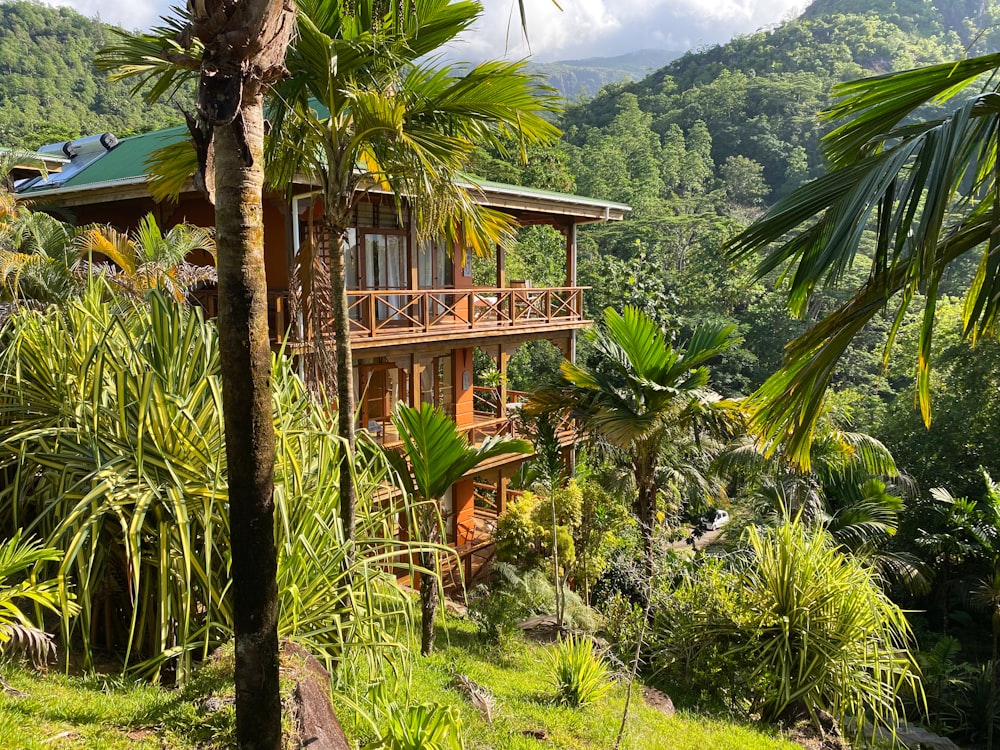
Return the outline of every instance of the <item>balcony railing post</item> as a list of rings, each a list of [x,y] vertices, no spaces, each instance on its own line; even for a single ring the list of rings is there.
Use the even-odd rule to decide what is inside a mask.
[[[373,337],[376,335],[377,326],[375,292],[369,292],[368,297],[367,313],[368,315],[370,336]]]
[[[475,327],[475,303],[476,295],[474,291],[467,293],[468,324],[470,329]]]
[[[421,295],[422,301],[421,306],[421,310],[423,321],[423,329],[425,332],[429,329],[430,321],[430,293],[426,291],[416,292]]]

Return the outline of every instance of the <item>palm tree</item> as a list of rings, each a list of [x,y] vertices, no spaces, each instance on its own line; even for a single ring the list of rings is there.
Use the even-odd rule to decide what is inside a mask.
[[[674,431],[686,431],[696,435],[699,425],[705,424],[717,409],[718,396],[707,388],[709,372],[704,363],[735,343],[732,326],[707,326],[696,329],[685,350],[675,350],[657,324],[637,308],[627,306],[621,315],[609,307],[605,312],[603,327],[597,328],[592,335],[597,364],[578,364],[567,360],[561,364],[561,379],[551,387],[531,395],[525,409],[526,413],[567,412],[579,421],[582,431],[621,450],[638,486],[635,510],[642,534],[648,572],[652,569],[653,531],[657,517],[658,469],[661,450]]]
[[[129,36],[101,55],[100,65],[117,69],[117,78],[139,77],[138,89],[147,83],[146,99],[153,102],[188,78],[198,78],[197,117],[188,117],[199,160],[200,183],[214,186],[218,262],[221,369],[229,479],[234,613],[237,738],[240,748],[278,748],[281,742],[280,701],[278,674],[276,558],[273,513],[274,432],[272,415],[271,370],[263,244],[263,194],[264,91],[285,73],[284,58],[293,27],[294,7],[283,0],[201,0],[150,34]]]
[[[479,0],[354,0],[299,0],[298,35],[286,60],[290,76],[277,87],[272,122],[276,136],[269,141],[272,185],[288,186],[304,171],[319,181],[323,195],[324,211],[321,242],[328,244],[330,301],[308,309],[331,312],[332,320],[309,320],[316,352],[326,349],[332,327],[339,433],[353,449],[355,409],[345,264],[348,231],[356,204],[371,190],[392,192],[399,212],[406,196],[419,236],[447,235],[456,247],[466,246],[481,255],[512,236],[512,223],[508,216],[479,206],[474,200],[475,188],[462,171],[476,146],[487,143],[503,148],[503,135],[515,134],[522,145],[552,141],[559,131],[541,116],[557,107],[551,91],[523,71],[523,63],[487,62],[460,71],[431,57],[472,24],[483,11]],[[341,514],[347,540],[353,539],[355,493],[349,471],[342,471]],[[321,258],[317,248],[312,246],[313,264]],[[350,449],[341,460],[351,461]]]
[[[215,257],[215,241],[211,230],[188,224],[178,224],[163,234],[152,214],[147,214],[131,232],[123,233],[111,226],[92,226],[84,229],[77,241],[80,258],[91,270],[103,270],[108,281],[126,296],[141,298],[151,289],[159,289],[177,301],[185,300],[190,289],[201,283],[218,281],[214,266],[192,264],[187,260],[190,254],[199,250]],[[94,253],[102,255],[114,265],[93,264]]]
[[[840,84],[833,91],[840,98],[825,115],[837,126],[823,138],[823,148],[830,167],[827,173],[790,194],[726,246],[730,259],[740,261],[777,242],[757,264],[758,278],[788,265],[791,308],[802,315],[817,284],[836,283],[856,259],[863,235],[874,232],[876,251],[867,281],[845,303],[787,346],[785,365],[751,397],[758,429],[771,449],[783,444],[793,458],[808,467],[808,446],[836,363],[857,333],[895,297],[899,302],[889,348],[914,295],[923,294],[925,302],[918,345],[917,394],[925,423],[930,424],[931,343],[941,278],[956,262],[981,249],[977,272],[969,286],[964,313],[964,335],[973,341],[995,330],[1000,310],[1000,265],[998,261],[1000,213],[996,164],[1000,109],[1000,79],[995,74],[984,87],[979,76],[1000,70],[1000,53],[960,61]],[[913,121],[914,113],[927,103],[948,100],[951,107],[939,118]],[[779,440],[790,431],[789,441]]]
[[[888,543],[898,530],[899,517],[904,508],[903,493],[911,489],[909,478],[899,472],[892,455],[885,445],[870,435],[842,429],[833,415],[826,411],[810,447],[808,471],[781,455],[768,455],[768,447],[753,435],[745,435],[732,442],[716,459],[717,470],[727,475],[742,475],[748,493],[758,503],[758,511],[778,524],[791,517],[799,518],[806,526],[823,528],[843,551],[868,562],[886,577],[891,576],[918,590],[926,589],[929,570],[912,555],[888,549]]]
[[[477,446],[470,445],[467,437],[459,432],[454,422],[438,407],[425,403],[418,409],[400,403],[393,415],[393,421],[403,444],[403,454],[384,448],[387,458],[395,470],[402,488],[419,504],[416,516],[417,530],[422,542],[431,544],[441,541],[439,534],[441,524],[438,504],[452,485],[475,467],[495,456],[514,453],[531,453],[533,449],[529,441],[492,436]],[[437,568],[434,551],[426,550],[420,554],[420,565],[424,572],[419,583],[421,602],[421,653],[426,656],[432,652],[434,641],[434,620],[438,599],[437,583],[428,575]]]
[[[26,207],[11,204],[8,211],[0,217],[0,285],[3,297],[16,303],[27,301],[46,304],[64,301],[75,294],[80,286],[72,270],[78,257],[73,228],[44,213],[31,211]]]

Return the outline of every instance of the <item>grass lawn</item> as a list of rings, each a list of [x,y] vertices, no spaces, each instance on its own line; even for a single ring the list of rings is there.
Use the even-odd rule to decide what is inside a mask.
[[[438,652],[428,659],[418,659],[413,676],[413,700],[419,702],[450,704],[460,709],[468,750],[537,750],[551,748],[607,750],[612,747],[619,727],[626,691],[624,685],[615,685],[600,703],[577,710],[556,705],[545,671],[545,647],[522,639],[505,652],[480,646],[472,624],[450,620],[448,634],[438,631]],[[670,718],[647,706],[636,690],[633,699],[623,747],[641,750],[799,750],[797,746],[762,728],[680,712]],[[492,691],[497,701],[497,716],[491,728],[461,693],[449,687],[454,669]],[[541,730],[547,735],[545,742],[523,733]]]
[[[233,747],[233,721],[231,655],[209,662],[183,690],[169,690],[112,676],[68,677],[56,671],[40,674],[8,664],[0,669],[9,689],[0,689],[0,748],[40,750],[73,748],[185,750]],[[480,645],[471,623],[450,620],[447,631],[438,631],[438,652],[428,659],[414,658],[411,701],[419,703],[446,703],[459,709],[467,750],[540,750],[544,748],[574,750],[607,750],[613,746],[625,698],[625,686],[617,685],[597,704],[574,710],[556,705],[545,673],[544,646],[518,639],[506,652]],[[761,728],[683,712],[669,718],[646,705],[638,691],[634,696],[624,747],[638,750],[799,750],[796,746]],[[497,700],[496,720],[490,727],[460,692],[450,686],[454,672],[461,672],[493,692]],[[356,725],[343,705],[339,710],[349,733]],[[544,734],[544,741],[525,733]]]
[[[0,748],[35,750],[79,748],[98,748],[110,750],[147,749],[227,748],[233,745],[234,709],[226,700],[205,700],[218,696],[232,696],[231,657],[209,662],[184,690],[170,690],[120,677],[97,675],[82,677],[65,676],[56,669],[40,674],[8,664],[0,668],[0,673],[9,688],[0,688]]]

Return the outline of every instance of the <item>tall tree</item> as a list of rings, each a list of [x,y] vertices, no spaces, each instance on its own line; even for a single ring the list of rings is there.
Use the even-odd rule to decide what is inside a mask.
[[[840,98],[825,115],[837,125],[822,141],[830,168],[826,174],[794,191],[728,244],[729,258],[740,261],[777,242],[758,263],[759,277],[787,266],[792,311],[803,314],[816,287],[842,279],[857,257],[866,231],[875,232],[876,251],[868,278],[845,303],[787,346],[785,364],[750,398],[764,442],[773,447],[783,444],[798,463],[809,466],[809,446],[825,393],[840,358],[856,335],[895,298],[898,302],[886,355],[912,301],[924,295],[918,346],[916,388],[924,423],[931,423],[930,372],[935,313],[944,276],[962,260],[978,254],[978,266],[966,296],[962,333],[973,342],[996,332],[1000,316],[1000,204],[997,175],[997,134],[1000,130],[1000,53],[846,83],[833,89]],[[913,120],[918,108],[942,99],[952,102],[941,117]],[[994,73],[985,86],[980,76]]]
[[[699,422],[703,421],[718,397],[707,388],[709,373],[705,363],[735,343],[733,326],[705,326],[696,330],[684,350],[675,349],[657,324],[637,308],[626,306],[622,314],[610,308],[605,311],[604,325],[593,332],[592,341],[597,356],[593,364],[580,364],[565,360],[561,366],[561,377],[555,385],[531,395],[526,407],[528,414],[566,411],[579,420],[584,432],[620,450],[635,478],[637,489],[635,512],[641,531],[648,573],[652,571],[653,534],[657,518],[658,468],[662,449],[673,431],[684,429],[697,431]]]
[[[167,21],[167,27],[148,35],[126,36],[118,46],[105,52],[102,65],[119,68],[117,78],[140,77],[139,88],[148,82],[147,99],[153,101],[189,76],[198,76],[197,115],[188,119],[198,153],[202,184],[214,185],[219,295],[220,352],[229,483],[234,617],[237,738],[240,747],[273,750],[281,745],[281,710],[278,677],[276,555],[273,516],[274,439],[262,211],[264,126],[263,103],[265,89],[285,73],[283,61],[294,23],[294,9],[282,0],[202,0],[188,4],[188,14]],[[214,167],[208,166],[210,153],[214,155]]]
[[[332,327],[339,431],[349,447],[342,457],[341,514],[347,540],[353,540],[355,490],[348,467],[354,443],[355,411],[345,260],[355,205],[374,189],[394,194],[397,212],[401,212],[405,195],[419,237],[448,236],[457,251],[485,254],[511,236],[512,224],[508,216],[479,206],[474,199],[476,188],[464,171],[477,144],[506,148],[505,136],[514,135],[520,145],[552,141],[559,132],[541,116],[557,107],[551,91],[523,71],[523,63],[486,62],[461,71],[429,58],[471,25],[483,12],[479,0],[354,0],[299,0],[298,36],[286,61],[291,75],[277,90],[272,120],[277,137],[270,139],[271,181],[277,186],[289,185],[303,170],[317,178],[323,193],[324,211],[321,242],[328,244],[331,305],[306,308],[330,312],[333,320],[310,320],[316,350],[324,350]],[[323,255],[314,248],[313,264]]]

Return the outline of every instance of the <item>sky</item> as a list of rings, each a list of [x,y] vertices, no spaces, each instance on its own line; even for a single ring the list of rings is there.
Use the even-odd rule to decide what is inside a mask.
[[[553,0],[524,0],[528,24],[528,43],[523,39],[517,0],[483,0],[486,11],[480,22],[448,53],[453,59],[472,61],[502,57],[521,59],[530,55],[533,60],[542,62],[600,56],[614,56],[641,49],[660,49],[680,51],[726,42],[735,35],[771,26],[801,12],[809,0],[558,0],[558,8]],[[56,0],[50,4],[67,5],[88,16],[96,16],[131,30],[149,28],[174,5],[184,0],[132,0],[110,3],[105,0]]]

